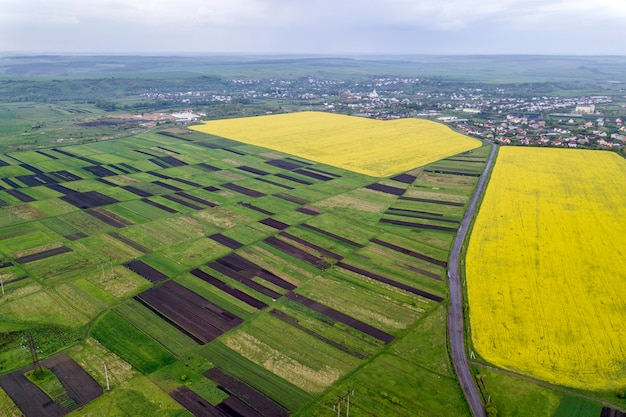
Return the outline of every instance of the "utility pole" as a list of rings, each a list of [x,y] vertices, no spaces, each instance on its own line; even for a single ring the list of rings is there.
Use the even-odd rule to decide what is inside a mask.
[[[337,401],[337,403],[333,406],[333,410],[338,412],[337,413],[337,417],[341,417],[341,404],[342,402],[346,402],[346,417],[349,417],[350,409],[350,397],[354,396],[354,389],[348,389],[347,393],[346,394],[342,396],[338,396]]]
[[[3,276],[4,275],[0,274],[0,285],[2,293],[2,295],[5,295],[5,293],[3,281]]]
[[[32,335],[32,334],[29,330],[28,335],[28,341],[29,349],[31,352],[32,360],[35,374],[41,372],[41,366],[39,362],[37,351]]]

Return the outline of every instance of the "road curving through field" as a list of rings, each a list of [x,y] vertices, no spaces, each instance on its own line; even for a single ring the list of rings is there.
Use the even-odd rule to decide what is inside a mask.
[[[470,224],[476,213],[476,209],[479,198],[485,188],[487,176],[491,170],[497,147],[492,143],[491,153],[473,196],[456,235],[448,264],[448,280],[450,292],[450,303],[448,319],[448,334],[453,365],[466,400],[474,417],[486,417],[486,411],[472,375],[470,371],[468,362],[465,352],[465,338],[463,320],[463,301],[461,280],[459,270],[459,259],[462,246],[467,234]]]

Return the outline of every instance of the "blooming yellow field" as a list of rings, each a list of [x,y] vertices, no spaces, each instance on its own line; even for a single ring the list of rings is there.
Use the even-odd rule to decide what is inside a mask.
[[[377,177],[384,177],[430,163],[481,146],[480,142],[457,133],[447,127],[437,123],[419,119],[402,119],[391,121],[384,121],[319,112],[302,112],[287,114],[209,121],[192,129],[283,152],[311,160]]]
[[[496,365],[558,384],[591,389],[613,389],[626,386],[626,224],[626,162],[615,154],[601,151],[525,148],[502,148],[472,233],[466,259],[466,273],[473,344],[478,354]]]

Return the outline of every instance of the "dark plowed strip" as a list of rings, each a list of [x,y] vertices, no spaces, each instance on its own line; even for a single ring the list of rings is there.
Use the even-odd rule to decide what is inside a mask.
[[[118,228],[123,228],[132,225],[132,223],[121,217],[115,214],[103,209],[96,209],[92,210],[87,210],[86,213],[92,216],[113,227]]]
[[[212,368],[204,373],[204,376],[210,379],[219,385],[224,390],[228,393],[241,399],[264,416],[269,417],[288,417],[290,412],[274,402],[267,397],[243,382],[225,373],[218,368]]]
[[[147,171],[148,174],[155,176],[162,179],[173,179],[173,178],[155,171]]]
[[[96,191],[88,191],[90,192],[78,193],[73,193],[63,196],[61,199],[77,207],[82,209],[86,209],[93,208],[116,203],[119,201],[111,197],[102,194]]]
[[[229,148],[223,147],[219,149],[221,149],[225,151],[227,151],[241,156],[246,155],[244,152],[236,150]]]
[[[57,148],[53,148],[51,149],[66,156],[74,158],[77,156],[69,152],[62,149]]]
[[[4,191],[10,195],[16,198],[22,202],[31,202],[36,201],[36,199],[28,195],[27,195],[20,191],[15,189],[8,189]],[[5,182],[9,183],[8,179],[4,179]]]
[[[365,246],[363,245],[348,239],[342,237],[332,233],[316,227],[306,224],[302,223],[304,224],[300,224],[300,226],[319,233],[324,235],[335,239],[355,247],[359,248],[363,248]]]
[[[280,183],[263,178],[255,177],[254,179],[258,181],[259,181],[273,185],[289,190],[293,190],[294,188]]]
[[[60,184],[47,184],[46,187],[53,190],[61,193],[65,195],[72,193],[74,193],[77,191],[68,188]]]
[[[88,237],[88,235],[82,232],[78,232],[76,233],[75,233],[64,236],[67,240],[72,241],[73,241]]]
[[[308,162],[299,160],[291,157],[286,157],[285,159],[304,166],[310,166],[314,164]]]
[[[434,173],[451,175],[455,175],[473,177],[479,177],[482,175],[478,173],[472,173],[457,171],[437,170],[424,170],[424,172]]]
[[[263,417],[263,415],[256,411],[236,396],[230,396],[217,405],[218,409],[223,412],[232,417]]]
[[[258,191],[254,190],[241,186],[231,183],[222,184],[222,187],[234,191],[238,192],[247,196],[253,197],[256,198],[264,196],[265,194]]]
[[[463,207],[464,203],[445,201],[441,200],[425,199],[421,198],[405,197],[399,197],[399,200],[411,201],[429,203],[445,205],[459,207]]]
[[[486,163],[486,160],[482,159],[471,159],[453,158],[446,158],[445,161],[456,161],[461,162],[480,163]]]
[[[425,276],[434,279],[441,281],[441,277],[437,274],[427,271],[423,269],[419,268],[409,265],[404,265],[404,268],[411,271]]]
[[[288,290],[294,290],[296,286],[287,281],[286,281],[267,270],[263,268],[235,253],[230,253],[217,261],[221,263],[240,271],[244,270],[248,272],[250,279],[254,276],[258,276],[274,284],[281,288]]]
[[[407,213],[411,213],[427,215],[435,217],[441,217],[445,216],[443,214],[431,212],[414,210],[405,209],[389,208],[387,211],[388,214]]]
[[[83,167],[82,169],[89,172],[98,177],[102,177],[113,176],[117,175],[116,173],[106,168],[99,165],[95,165],[91,166]]]
[[[135,187],[131,186],[122,186],[122,188],[128,191],[141,197],[149,197],[153,195],[153,194],[147,191],[139,189]]]
[[[68,395],[77,404],[73,407],[79,407],[102,395],[103,391],[102,387],[72,359],[67,354],[58,354],[43,361],[42,364],[52,371],[57,377],[65,389]]]
[[[257,175],[261,175],[262,176],[266,175],[270,175],[270,173],[262,170],[247,166],[238,166],[237,169]]]
[[[172,156],[164,156],[157,158],[164,162],[174,167],[179,167],[188,165],[187,164],[187,163],[176,158]]]
[[[204,208],[196,205],[171,195],[162,195],[162,197],[167,199],[195,210],[200,210]]]
[[[180,152],[179,152],[172,150],[166,148],[161,146],[157,146],[157,148],[162,150],[166,152],[172,153],[178,155],[180,155]]]
[[[134,272],[148,280],[153,283],[161,282],[169,278],[166,275],[146,264],[140,260],[133,260],[124,264],[124,266]]]
[[[263,240],[265,243],[285,253],[286,254],[294,257],[312,265],[318,267],[321,265],[322,259],[315,256],[301,249],[291,245],[273,236],[271,236]]]
[[[55,160],[59,159],[58,157],[48,154],[40,150],[36,150],[35,152],[39,154],[47,157],[53,160]]]
[[[311,178],[323,181],[329,181],[335,178],[325,175],[323,175],[319,173],[309,171],[305,169],[297,169],[292,172],[307,176]]]
[[[107,186],[117,187],[118,185],[114,183],[103,178],[97,178],[96,181],[97,181],[104,184],[109,185]]]
[[[132,172],[134,172],[136,173],[141,171],[137,168],[130,165],[126,163],[120,163],[119,166],[121,166]]]
[[[197,166],[209,172],[213,172],[220,171],[221,169],[217,167],[204,163],[199,163]]]
[[[220,188],[213,186],[207,186],[202,188],[205,190],[211,192],[219,191],[220,189]]]
[[[112,164],[111,164],[108,166],[124,174],[128,174],[131,173],[127,170],[119,166]]]
[[[199,269],[195,269],[189,272],[193,275],[212,285],[217,288],[226,293],[255,308],[260,310],[266,308],[268,305],[262,302],[242,291],[238,289],[232,287],[218,279],[207,273]]]
[[[154,184],[172,191],[182,191],[182,189],[178,187],[165,183],[159,180],[157,181],[153,181],[152,184]]]
[[[453,228],[441,226],[425,224],[418,223],[412,222],[400,221],[389,219],[383,219],[385,218],[379,220],[380,223],[392,224],[394,225],[412,227],[424,229],[441,231],[450,232],[456,232],[458,228]]]
[[[405,189],[400,188],[386,185],[377,183],[376,184],[372,184],[365,187],[365,188],[376,191],[382,192],[388,194],[399,196],[400,196],[405,193]]]
[[[243,244],[231,238],[218,233],[213,235],[209,236],[209,238],[231,249],[237,249],[243,246]]]
[[[150,158],[149,161],[158,166],[162,168],[169,168],[171,167],[159,158]]]
[[[164,131],[159,131],[161,132],[156,132],[156,133],[166,136],[184,141],[189,142],[194,141],[191,139],[179,136],[170,132]]]
[[[35,261],[48,258],[54,256],[65,253],[72,252],[72,249],[62,246],[57,248],[51,249],[37,253],[14,259],[17,264],[24,264]]]
[[[308,201],[302,198],[293,196],[285,193],[275,193],[274,196],[282,199],[288,201],[292,202],[296,204],[303,205],[308,204]]]
[[[156,208],[160,209],[169,213],[178,213],[178,211],[174,209],[156,202],[152,201],[148,199],[144,198],[145,199],[141,199],[141,201]]]
[[[214,207],[218,205],[217,204],[193,195],[187,193],[182,191],[175,193],[179,196],[195,202],[201,204],[203,204],[210,207]]]
[[[394,287],[420,296],[436,302],[444,301],[442,297],[420,290],[410,286],[390,279],[382,276],[351,265],[346,264],[342,262],[338,262],[336,265],[342,268],[377,281]]]
[[[312,309],[313,310],[326,315],[335,320],[345,324],[387,344],[394,340],[394,336],[340,312],[306,297],[289,291],[285,296],[290,299]]]
[[[185,386],[181,386],[169,394],[171,397],[184,407],[192,414],[196,417],[229,417],[229,416],[221,412],[214,406],[201,397],[193,391]]]
[[[20,166],[36,174],[40,174],[44,172],[40,169],[31,165],[25,163],[21,163]]]
[[[149,249],[134,241],[130,239],[115,232],[112,232],[108,234],[114,238],[127,245],[145,254],[149,253],[150,251]]]
[[[440,222],[456,224],[458,225],[460,222],[459,220],[444,218],[437,215],[425,214],[421,214],[418,212],[406,212],[403,210],[397,210],[391,209],[386,211],[385,210],[385,214],[402,217],[425,219],[434,220]]]
[[[406,174],[400,174],[390,178],[392,180],[403,183],[407,184],[411,184],[415,181],[417,177],[412,175]]]
[[[188,185],[192,187],[198,188],[202,187],[202,185],[192,181],[180,178],[169,178],[184,184]]]
[[[136,149],[133,151],[144,155],[153,156],[151,157],[157,156],[155,152],[154,151],[142,150]]]
[[[48,184],[53,184],[58,182],[58,181],[42,173],[38,174],[16,176],[15,178],[25,184],[29,187],[31,187]]]
[[[205,341],[199,338],[172,320],[164,314],[138,296],[134,296],[133,298],[142,305],[147,308],[164,321],[175,328],[182,333],[200,345],[205,344]]]
[[[275,214],[275,213],[256,206],[249,203],[243,202],[239,202],[238,204],[242,206],[253,210],[263,214],[271,216]]]
[[[59,178],[62,181],[74,181],[81,180],[82,178],[68,171],[64,170],[60,170],[60,171],[49,172],[48,174],[55,177]]]
[[[339,260],[343,259],[343,257],[316,245],[298,237],[290,234],[286,232],[280,232],[279,235],[286,238],[305,246],[310,248],[329,258]]]
[[[396,251],[410,256],[430,263],[439,266],[446,268],[447,266],[447,261],[442,261],[419,253],[381,240],[376,238],[372,238],[374,239],[370,239],[371,242],[388,248]]]
[[[245,277],[238,272],[224,265],[217,262],[213,262],[208,264],[209,267],[227,276],[232,279],[245,285],[261,294],[265,295],[275,300],[282,296],[281,294],[269,289],[247,277]]]
[[[266,163],[273,166],[283,169],[287,170],[291,170],[301,168],[301,165],[297,164],[287,161],[279,159],[275,159],[277,160],[271,160],[264,162]]]
[[[291,226],[287,224],[271,218],[267,218],[267,219],[260,220],[259,223],[263,224],[278,230],[284,230]]]
[[[332,173],[330,172],[315,168],[311,167],[306,168],[310,171],[314,171],[322,174],[337,178],[340,178],[341,176],[342,175]]]
[[[309,215],[311,215],[313,216],[321,214],[321,211],[318,211],[314,209],[305,207],[299,207],[301,208],[297,208],[296,211]]]
[[[0,385],[13,401],[26,416],[49,417],[58,417],[66,415],[68,411],[59,404],[55,402],[35,384],[24,376],[25,369],[8,374],[0,375]]]
[[[311,185],[314,183],[309,181],[291,176],[285,174],[279,173],[274,175],[278,176],[277,177],[289,180],[300,184],[307,185]]]
[[[368,356],[352,350],[345,346],[339,343],[325,337],[299,324],[298,320],[279,310],[272,309],[269,313],[273,316],[305,333],[310,335],[321,341],[334,347],[342,351],[360,359],[366,359]]]

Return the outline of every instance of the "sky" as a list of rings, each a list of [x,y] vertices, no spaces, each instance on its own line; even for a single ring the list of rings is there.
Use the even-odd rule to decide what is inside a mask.
[[[0,51],[36,53],[121,53],[125,54],[194,53],[310,54],[550,54],[575,55],[626,55],[626,0],[131,0],[0,0]]]

